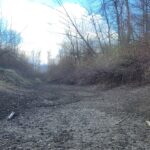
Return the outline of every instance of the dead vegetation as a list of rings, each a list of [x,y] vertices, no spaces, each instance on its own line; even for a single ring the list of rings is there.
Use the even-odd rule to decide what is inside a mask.
[[[107,54],[102,56],[101,55],[96,57],[97,58],[91,58],[87,60],[81,60],[83,61],[79,63],[81,64],[76,64],[72,58],[68,56],[68,57],[63,58],[58,64],[54,64],[50,66],[49,71],[49,81],[52,82],[71,84],[83,84],[81,85],[88,84],[93,84],[104,83],[120,85],[121,84],[131,83],[135,82],[140,83],[149,83],[150,78],[149,69],[149,60],[150,56],[148,55],[145,57],[144,55],[144,59],[140,57],[141,58],[130,56],[114,56],[111,54]]]
[[[97,14],[95,14],[91,7],[87,13],[91,14],[90,19],[85,18],[81,19],[82,25],[77,23],[77,21],[68,13],[66,8],[62,5],[62,1],[58,0],[58,3],[63,7],[64,11],[63,15],[67,16],[68,20],[64,20],[66,23],[66,36],[60,50],[58,61],[57,63],[53,63],[53,61],[49,60],[49,66],[48,79],[50,82],[72,84],[95,84],[102,83],[115,84],[117,85],[135,82],[140,83],[149,83],[150,79],[149,67],[150,61],[150,43],[149,38],[150,34],[149,29],[149,20],[150,16],[149,9],[150,5],[148,0],[143,0],[145,1],[139,0],[136,2],[128,0],[118,0],[120,1],[112,0],[106,0],[96,1],[99,5],[97,6],[101,6]],[[89,29],[91,29],[92,34],[91,35]]]
[[[7,22],[4,18],[0,18],[0,81],[6,81],[15,84],[21,84],[20,81],[24,81],[21,79],[26,78],[33,79],[40,76],[40,69],[39,71],[40,65],[39,58],[40,53],[36,54],[35,51],[32,55],[33,62],[31,62],[30,58],[27,56],[25,52],[20,49],[20,45],[22,41],[21,33],[16,32],[18,31],[13,30],[8,26]]]

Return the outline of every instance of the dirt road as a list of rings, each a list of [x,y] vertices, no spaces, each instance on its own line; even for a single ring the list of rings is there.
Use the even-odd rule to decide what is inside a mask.
[[[103,90],[99,87],[95,86],[86,87],[57,85],[44,85],[31,89],[17,90],[12,92],[8,91],[0,92],[1,99],[0,106],[1,110],[0,131],[0,150],[74,150],[150,150],[150,128],[146,125],[145,121],[149,119],[150,121],[150,86],[134,88],[124,86],[107,90]],[[6,115],[12,110],[17,111],[17,116],[10,121],[6,120]],[[9,106],[13,99],[13,105]]]

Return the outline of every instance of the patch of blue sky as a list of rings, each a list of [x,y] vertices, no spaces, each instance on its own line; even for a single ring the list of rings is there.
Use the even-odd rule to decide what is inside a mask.
[[[88,9],[90,13],[91,9],[93,13],[94,11],[96,13],[98,10],[99,3],[98,5],[99,1],[97,0],[64,0],[61,2],[66,3],[74,3],[78,4],[83,7],[87,9],[87,11]]]
[[[97,0],[61,0],[61,1],[63,4],[66,3],[79,4],[80,6],[85,8],[86,9],[90,12],[91,10],[93,10],[91,11],[95,13],[99,11],[99,1]],[[56,0],[27,0],[31,2],[36,2],[45,4],[50,5],[53,7],[55,7],[59,6],[58,1]]]

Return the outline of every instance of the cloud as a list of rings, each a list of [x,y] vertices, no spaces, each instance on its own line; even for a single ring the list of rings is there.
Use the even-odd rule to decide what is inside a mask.
[[[14,29],[19,32],[21,32],[22,38],[23,36],[23,41],[21,45],[21,49],[25,50],[27,54],[30,54],[32,50],[37,50],[37,51],[41,50],[41,62],[46,64],[47,60],[47,51],[50,51],[52,57],[56,57],[58,53],[61,42],[63,41],[65,37],[63,34],[66,30],[66,25],[68,21],[68,20],[62,7],[57,5],[51,4],[54,2],[50,1],[49,0],[49,5],[53,7],[51,7],[41,4],[41,2],[47,2],[47,0],[37,0],[39,1],[31,0],[0,0],[2,8],[2,14],[8,21],[12,29]],[[89,16],[87,10],[83,7],[80,5],[76,3],[64,3],[64,6],[70,15],[76,22],[78,26],[82,25],[83,20],[85,21],[84,24],[85,24],[83,32],[84,34],[91,33],[92,37],[93,35],[93,29],[90,23],[91,16]],[[101,18],[100,14],[99,16],[98,14],[97,18]]]
[[[23,38],[23,43],[21,44],[21,48],[27,52],[28,53],[29,53],[33,50],[41,50],[42,52],[42,56],[41,60],[43,64],[47,62],[47,51],[51,51],[51,54],[53,58],[57,55],[60,43],[61,43],[64,38],[65,37],[61,34],[58,33],[64,33],[66,27],[65,26],[62,22],[63,22],[63,18],[67,18],[64,14],[62,7],[58,6],[53,9],[50,8],[39,3],[33,1],[23,0],[3,0],[1,1],[2,5],[2,14],[8,21],[12,29],[14,29],[21,33],[21,34]],[[65,7],[71,15],[77,18],[79,18],[83,15],[87,13],[85,9],[78,4],[72,4],[67,3],[63,5],[65,6]],[[57,12],[62,11],[63,13]],[[55,10],[56,8],[58,11]]]

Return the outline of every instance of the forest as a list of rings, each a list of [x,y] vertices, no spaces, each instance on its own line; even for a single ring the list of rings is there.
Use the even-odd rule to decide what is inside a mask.
[[[80,20],[71,16],[63,4],[61,0],[57,0],[57,2],[63,9],[62,17],[62,21],[61,23],[65,25],[65,36],[60,48],[57,58],[53,59],[49,51],[47,55],[48,63],[48,70],[45,72],[44,77],[46,81],[54,83],[77,84],[86,85],[102,83],[109,84],[116,84],[116,85],[136,82],[140,83],[149,83],[150,79],[150,70],[149,66],[150,50],[149,52],[150,44],[150,0],[139,0],[135,1],[131,0],[91,0],[90,3],[95,5],[94,9],[88,6],[87,15],[83,16]],[[19,45],[22,41],[21,33],[13,30],[8,26],[6,21],[2,18],[0,21],[0,66],[6,68],[11,68],[22,72],[22,74],[29,76],[40,76],[40,51],[32,51],[32,55],[29,59],[25,53],[19,50]]]
[[[67,19],[63,19],[63,22],[66,26],[65,39],[61,46],[59,54],[57,62],[49,57],[49,71],[48,80],[52,82],[72,84],[95,84],[103,82],[108,83],[123,84],[133,82],[145,83],[149,82],[149,68],[150,53],[149,49],[150,39],[150,0],[139,0],[135,1],[131,0],[104,0],[96,1],[92,0],[89,2],[94,4],[95,8],[88,8],[88,16],[84,16],[79,21],[75,18],[70,15],[65,7],[63,7],[64,11],[63,16],[67,16]],[[58,3],[63,6],[62,1],[58,0]]]

